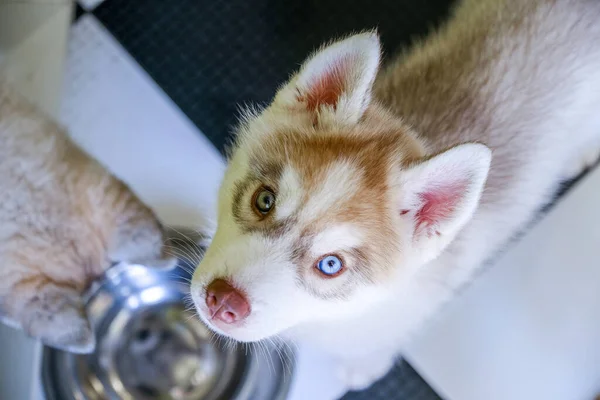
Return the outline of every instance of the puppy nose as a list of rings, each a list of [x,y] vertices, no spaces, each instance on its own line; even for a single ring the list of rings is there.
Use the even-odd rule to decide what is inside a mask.
[[[221,279],[217,279],[207,286],[206,304],[210,313],[211,319],[218,319],[225,323],[230,324],[244,320],[250,313],[250,306],[245,296],[225,281]]]

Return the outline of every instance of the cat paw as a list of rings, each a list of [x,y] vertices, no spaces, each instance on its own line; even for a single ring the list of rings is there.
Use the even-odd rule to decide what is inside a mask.
[[[340,365],[338,369],[338,377],[345,385],[347,390],[358,391],[366,389],[374,383],[386,375],[389,370],[393,367],[395,360],[391,358],[373,359],[367,359],[358,361],[346,362]]]

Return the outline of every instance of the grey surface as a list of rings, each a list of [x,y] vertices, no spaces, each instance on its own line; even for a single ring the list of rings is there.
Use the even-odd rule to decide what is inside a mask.
[[[25,400],[31,398],[31,391],[37,377],[36,370],[37,372],[37,342],[34,340],[25,336],[22,331],[10,328],[0,323],[0,399],[13,400],[11,399]]]

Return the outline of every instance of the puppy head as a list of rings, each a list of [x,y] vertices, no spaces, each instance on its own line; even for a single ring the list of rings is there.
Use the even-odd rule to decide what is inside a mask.
[[[490,151],[482,145],[466,144],[429,157],[423,145],[402,121],[388,113],[371,98],[371,89],[379,64],[380,50],[377,35],[365,32],[325,47],[307,60],[298,73],[279,91],[272,104],[262,112],[249,113],[239,128],[237,140],[220,192],[218,226],[215,237],[193,277],[191,291],[200,317],[216,332],[240,341],[254,341],[278,334],[307,322],[336,319],[358,314],[388,297],[418,268],[438,255],[471,217],[477,205],[490,163]]]

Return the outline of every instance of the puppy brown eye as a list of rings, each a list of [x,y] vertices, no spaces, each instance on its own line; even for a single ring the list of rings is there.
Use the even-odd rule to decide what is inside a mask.
[[[262,215],[268,214],[273,208],[275,204],[275,194],[269,189],[265,187],[261,187],[254,195],[253,205],[255,210]]]

